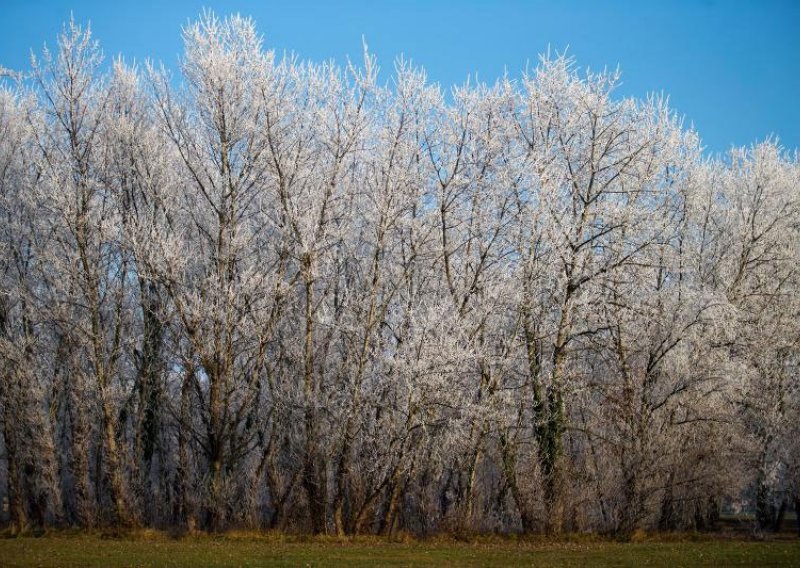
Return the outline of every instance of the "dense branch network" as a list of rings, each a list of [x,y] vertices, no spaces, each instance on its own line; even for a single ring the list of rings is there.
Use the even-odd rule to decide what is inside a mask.
[[[580,73],[568,57],[545,57],[532,73],[490,85],[470,83],[446,95],[417,68],[399,59],[389,82],[381,84],[376,62],[366,49],[362,66],[317,65],[265,51],[251,20],[206,14],[183,30],[185,49],[178,78],[155,66],[106,65],[88,30],[70,21],[53,51],[44,50],[26,74],[7,74],[0,95],[0,484],[2,518],[19,531],[35,525],[137,525],[217,530],[238,526],[343,534],[452,531],[663,530],[713,525],[723,507],[751,507],[762,527],[776,527],[800,494],[800,348],[800,167],[771,140],[712,160],[661,98],[632,99],[615,96],[616,73]]]

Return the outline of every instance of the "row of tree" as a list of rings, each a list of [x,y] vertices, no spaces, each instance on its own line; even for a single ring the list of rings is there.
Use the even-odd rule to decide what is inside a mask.
[[[762,527],[776,527],[800,497],[800,166],[771,141],[712,160],[661,98],[637,100],[615,96],[616,73],[579,73],[568,57],[543,58],[538,68],[516,80],[466,85],[447,94],[402,59],[385,85],[366,49],[362,66],[317,65],[265,51],[250,19],[205,15],[184,30],[185,51],[178,78],[154,66],[106,65],[88,30],[70,21],[53,51],[45,49],[28,74],[8,75],[0,93],[0,483],[4,517],[18,531],[34,525],[137,525],[217,530],[237,526],[346,534],[462,530],[491,531],[676,529],[714,525],[723,507],[750,506]]]

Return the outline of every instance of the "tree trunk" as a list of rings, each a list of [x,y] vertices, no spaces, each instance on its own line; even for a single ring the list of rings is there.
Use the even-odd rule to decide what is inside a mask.
[[[178,435],[178,466],[176,478],[178,479],[180,519],[185,522],[188,532],[193,533],[197,526],[194,504],[193,485],[191,481],[189,446],[189,432],[191,428],[190,399],[190,389],[194,374],[190,371],[184,379],[181,392],[181,417]]]
[[[107,471],[112,492],[112,500],[114,505],[115,521],[123,526],[129,526],[133,521],[127,504],[125,483],[122,471],[121,457],[116,438],[116,430],[114,426],[113,408],[105,395],[101,392],[102,401],[103,429],[106,457]]]
[[[24,532],[28,527],[29,521],[22,493],[22,486],[19,471],[19,459],[17,439],[15,429],[12,425],[9,415],[12,405],[6,405],[3,414],[4,421],[3,426],[3,431],[5,442],[7,470],[8,501],[12,534],[18,534]],[[10,390],[7,385],[5,391]],[[8,402],[7,397],[4,403]]]
[[[314,353],[313,282],[311,275],[312,265],[311,254],[306,254],[303,259],[305,307],[304,360],[304,384],[305,406],[304,415],[305,437],[305,445],[303,469],[303,485],[307,498],[313,534],[320,534],[327,531],[327,485],[324,472],[325,464],[320,462],[323,458],[318,451],[316,440],[316,391],[314,379]]]
[[[76,517],[79,526],[86,528],[91,528],[96,524],[95,505],[91,497],[90,463],[89,454],[90,439],[86,416],[83,407],[82,394],[75,391],[74,376],[67,386],[69,391],[66,395],[69,418],[71,426],[71,462],[70,467],[73,480],[73,488],[75,497]]]

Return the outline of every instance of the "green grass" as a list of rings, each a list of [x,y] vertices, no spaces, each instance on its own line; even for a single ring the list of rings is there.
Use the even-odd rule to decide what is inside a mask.
[[[800,540],[753,541],[713,539],[680,539],[622,543],[589,538],[579,538],[550,541],[544,539],[478,538],[466,543],[444,539],[400,542],[372,539],[335,540],[331,539],[307,539],[265,535],[198,536],[175,539],[153,533],[133,535],[120,538],[104,538],[100,535],[58,533],[54,535],[0,539],[0,567],[109,567],[333,566],[337,565],[358,566],[587,566],[800,566]]]

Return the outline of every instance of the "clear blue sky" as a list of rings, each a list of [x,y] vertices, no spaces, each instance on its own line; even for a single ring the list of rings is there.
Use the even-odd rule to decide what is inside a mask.
[[[208,6],[220,15],[237,12],[254,17],[268,47],[295,52],[303,58],[344,60],[345,56],[360,57],[362,34],[384,70],[390,70],[395,56],[402,53],[427,69],[429,78],[446,86],[462,82],[470,73],[477,73],[480,79],[492,81],[507,69],[514,76],[549,46],[562,51],[566,46],[581,66],[596,68],[621,66],[623,76],[622,94],[642,96],[654,90],[669,93],[673,107],[696,125],[707,148],[714,153],[776,134],[788,149],[800,148],[800,0],[698,0],[474,1],[462,0],[383,2],[272,0],[249,1],[179,0],[0,0],[0,65],[19,70],[27,68],[29,50],[53,42],[62,22],[73,12],[77,20],[90,22],[107,55],[121,54],[141,60],[150,57],[174,67],[181,51],[179,27]]]

